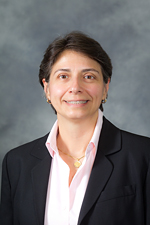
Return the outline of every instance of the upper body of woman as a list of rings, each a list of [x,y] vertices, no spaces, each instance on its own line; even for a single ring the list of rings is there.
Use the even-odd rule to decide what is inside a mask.
[[[149,138],[138,136],[118,129],[103,116],[103,105],[107,100],[109,85],[112,73],[112,67],[110,59],[106,52],[102,48],[99,43],[82,33],[78,32],[73,32],[55,40],[48,47],[46,51],[40,67],[39,76],[40,82],[43,87],[48,102],[52,107],[57,115],[57,120],[49,134],[43,137],[16,148],[7,153],[3,162],[2,187],[1,197],[0,220],[1,225],[79,225],[135,225],[146,225],[150,224],[150,143]]]

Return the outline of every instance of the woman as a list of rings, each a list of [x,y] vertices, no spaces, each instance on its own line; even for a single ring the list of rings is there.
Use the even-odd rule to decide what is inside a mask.
[[[150,225],[150,171],[149,167],[150,163],[150,142],[148,138],[128,133],[117,128],[106,119],[103,115],[103,105],[106,101],[112,73],[112,67],[110,59],[99,43],[84,34],[77,32],[72,32],[61,38],[56,39],[47,49],[43,59],[41,63],[39,75],[40,82],[43,87],[48,103],[51,104],[57,115],[57,120],[49,134],[41,138],[12,150],[6,154],[3,163],[2,196],[1,205],[0,220],[2,225],[50,225],[111,225]]]

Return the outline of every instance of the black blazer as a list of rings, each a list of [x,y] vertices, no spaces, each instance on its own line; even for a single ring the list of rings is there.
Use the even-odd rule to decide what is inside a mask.
[[[96,157],[91,174],[79,216],[78,225],[150,225],[150,139],[122,131],[117,128],[104,118],[104,120],[101,133]],[[12,150],[6,154],[3,163],[2,186],[2,192],[0,218],[0,225],[44,225],[44,217],[46,197],[51,161],[51,158],[45,146],[47,135],[46,136]]]

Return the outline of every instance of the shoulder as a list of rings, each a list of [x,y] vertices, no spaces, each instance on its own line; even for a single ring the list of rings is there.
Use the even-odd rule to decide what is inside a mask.
[[[137,162],[139,166],[140,162],[143,165],[148,165],[150,161],[150,138],[140,135],[136,134],[126,131],[119,129],[121,134],[121,152],[123,155],[128,157],[128,160],[130,157],[130,160],[136,164],[135,162]]]
[[[145,144],[150,145],[150,138],[148,137],[147,137],[140,135],[129,132],[121,129],[117,127],[104,117],[104,124],[105,128],[107,125],[107,131],[109,130],[111,132],[120,133],[123,140],[125,140],[127,144],[133,142],[137,143],[141,143]]]
[[[121,129],[122,143],[122,152],[126,152],[130,158],[134,161],[138,160],[137,161],[142,163],[146,165],[147,164],[149,164],[150,160],[150,138],[135,134],[126,131],[122,131]]]
[[[122,138],[122,140],[127,146],[131,145],[129,146],[133,145],[137,147],[137,148],[141,147],[140,148],[148,147],[150,151],[150,138],[148,137],[143,136],[135,134],[122,130],[120,130]]]
[[[5,158],[4,156],[4,160],[11,161],[15,160],[13,159],[22,158],[27,159],[27,157],[35,148],[37,152],[39,148],[45,148],[45,144],[48,136],[48,134],[44,136],[27,143],[24,144],[13,149],[12,149],[6,153]]]
[[[118,128],[110,122],[105,118],[104,121],[104,130],[103,139],[105,139],[105,145],[109,145],[109,147],[117,145],[119,150],[119,148],[123,150],[122,153],[129,154],[133,153],[134,154],[144,155],[149,158],[150,158],[150,138],[135,134],[122,130]],[[111,143],[110,145],[109,143],[110,141]],[[107,140],[106,138],[107,136]],[[109,139],[109,142],[108,141]]]
[[[46,135],[42,137],[25,144],[24,144],[13,149],[6,153],[6,154],[3,160],[2,167],[2,178],[4,175],[4,177],[8,175],[10,179],[14,179],[17,181],[19,178],[21,174],[26,174],[30,172],[32,168],[33,168],[43,159],[48,156],[49,157],[50,156],[45,145],[48,135]]]

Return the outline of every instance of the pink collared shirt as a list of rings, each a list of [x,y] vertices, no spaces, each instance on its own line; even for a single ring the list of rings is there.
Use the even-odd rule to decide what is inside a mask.
[[[98,118],[93,135],[87,147],[84,160],[83,160],[82,164],[77,171],[72,180],[69,187],[69,168],[67,164],[63,161],[59,154],[56,143],[56,139],[58,130],[58,125],[56,121],[48,137],[46,142],[46,146],[52,158],[52,162],[48,186],[46,204],[44,225],[77,225],[78,220],[81,207],[87,186],[90,175],[95,157],[97,149],[98,142],[102,126],[103,119],[103,113],[99,110]]]

